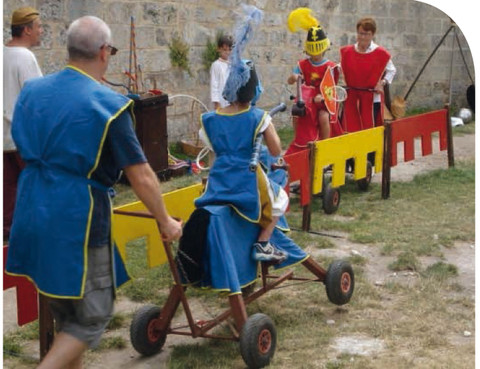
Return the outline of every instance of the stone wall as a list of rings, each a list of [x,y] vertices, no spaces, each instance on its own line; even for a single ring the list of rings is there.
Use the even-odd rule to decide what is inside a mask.
[[[190,95],[209,105],[209,73],[202,65],[202,55],[208,39],[213,39],[218,31],[231,32],[241,0],[187,0],[165,1],[115,0],[4,0],[4,41],[10,38],[10,17],[13,9],[23,5],[33,6],[40,10],[45,30],[42,45],[34,50],[44,73],[51,73],[62,68],[66,60],[65,33],[69,23],[75,18],[89,14],[102,18],[111,26],[114,39],[113,44],[121,50],[112,60],[107,76],[108,80],[125,84],[129,81],[123,72],[129,69],[131,17],[134,17],[137,61],[142,70],[145,90],[155,86],[172,96],[180,94]],[[250,0],[246,2],[266,11],[264,21],[254,42],[249,46],[245,56],[254,60],[266,91],[259,102],[260,107],[270,107],[281,101],[288,102],[290,94],[285,82],[297,60],[303,57],[302,47],[306,32],[291,34],[286,27],[286,19],[290,11],[302,5],[311,8],[332,41],[332,47],[326,57],[339,62],[339,47],[356,41],[355,23],[361,17],[369,15],[375,17],[378,27],[375,41],[389,50],[398,71],[391,88],[392,96],[405,94],[423,65],[451,24],[450,18],[441,11],[429,5],[411,0]],[[408,107],[440,108],[449,101],[450,90],[453,108],[466,106],[465,90],[471,83],[453,32],[451,31],[424,71],[408,98]],[[197,123],[189,121],[193,110],[199,110],[191,98],[175,97],[168,109],[169,136],[173,142],[181,135],[196,129]],[[191,74],[171,65],[168,44],[177,36],[188,45]],[[457,33],[470,73],[474,79],[473,61],[468,44],[458,27]],[[279,124],[286,124],[289,120],[288,113],[278,118]]]

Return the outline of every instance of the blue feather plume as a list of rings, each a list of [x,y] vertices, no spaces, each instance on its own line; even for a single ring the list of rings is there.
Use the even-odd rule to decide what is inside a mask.
[[[242,55],[247,45],[254,35],[255,28],[259,25],[263,18],[263,12],[254,6],[242,4],[245,15],[237,24],[233,33],[235,44],[229,59],[230,63],[230,72],[223,91],[223,96],[227,101],[232,102],[237,101],[237,91],[248,82],[250,75],[250,67],[246,65],[242,58]]]

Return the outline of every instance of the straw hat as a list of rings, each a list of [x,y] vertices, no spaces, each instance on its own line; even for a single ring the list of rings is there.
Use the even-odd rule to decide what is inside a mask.
[[[11,25],[13,25],[13,26],[26,24],[34,20],[39,17],[39,12],[35,9],[31,7],[23,7],[14,11],[12,15]]]

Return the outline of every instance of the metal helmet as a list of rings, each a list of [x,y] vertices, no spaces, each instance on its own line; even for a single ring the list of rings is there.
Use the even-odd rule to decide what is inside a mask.
[[[330,41],[327,37],[321,26],[314,26],[309,28],[307,36],[307,39],[305,43],[305,50],[308,54],[313,56],[318,55],[326,51],[330,46]]]

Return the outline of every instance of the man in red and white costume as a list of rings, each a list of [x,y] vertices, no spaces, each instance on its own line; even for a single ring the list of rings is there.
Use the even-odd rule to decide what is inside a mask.
[[[344,104],[344,110],[342,122],[344,130],[349,133],[378,126],[383,124],[383,100],[384,86],[391,83],[396,73],[396,69],[387,50],[373,42],[377,24],[373,18],[362,18],[357,23],[357,44],[345,46],[340,49],[342,70],[348,90],[348,97]]]

